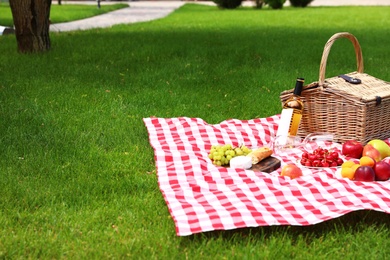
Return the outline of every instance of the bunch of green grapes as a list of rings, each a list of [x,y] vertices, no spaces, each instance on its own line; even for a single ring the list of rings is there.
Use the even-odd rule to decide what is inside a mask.
[[[236,156],[247,155],[251,152],[251,149],[250,149],[244,145],[242,145],[238,147],[234,147],[230,144],[227,144],[223,145],[212,145],[208,157],[212,160],[214,164],[219,166],[228,165],[231,159]]]

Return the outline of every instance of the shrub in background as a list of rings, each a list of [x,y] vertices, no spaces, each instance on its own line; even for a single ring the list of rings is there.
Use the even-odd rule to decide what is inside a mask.
[[[218,7],[225,9],[234,9],[240,6],[241,5],[243,0],[213,0],[214,3],[217,4]]]
[[[264,4],[265,4],[263,0],[254,0],[255,4],[254,8],[257,9],[261,9]]]
[[[291,6],[296,7],[305,7],[313,1],[314,0],[289,0],[291,5]]]
[[[282,9],[284,4],[287,1],[285,0],[264,0],[264,3],[269,5],[272,9]]]

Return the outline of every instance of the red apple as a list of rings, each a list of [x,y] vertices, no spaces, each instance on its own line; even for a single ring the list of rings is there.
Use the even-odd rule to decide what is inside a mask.
[[[382,161],[386,162],[390,164],[390,157],[387,157],[382,160]]]
[[[379,151],[375,148],[374,147],[374,146],[370,144],[366,144],[363,149],[362,156],[368,156],[375,160],[377,162],[381,161],[381,155]]]
[[[387,181],[390,177],[390,164],[384,161],[379,161],[381,162],[377,162],[374,167],[375,175],[375,179],[378,181]]]
[[[362,155],[363,150],[364,146],[359,142],[355,140],[348,140],[344,142],[342,146],[342,155],[344,155],[348,157],[359,159]]]
[[[369,166],[361,166],[357,168],[354,175],[354,180],[357,181],[361,181],[370,182],[375,181],[375,172],[373,168]]]

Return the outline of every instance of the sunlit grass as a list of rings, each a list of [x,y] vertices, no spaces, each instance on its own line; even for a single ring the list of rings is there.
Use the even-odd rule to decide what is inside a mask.
[[[142,118],[151,116],[166,117],[188,116],[201,118],[210,123],[218,123],[229,118],[248,119],[270,116],[280,112],[279,92],[293,87],[296,77],[305,77],[307,83],[318,80],[319,63],[325,43],[335,32],[350,31],[358,38],[363,50],[366,72],[389,82],[389,55],[390,24],[388,7],[357,7],[286,9],[279,11],[242,8],[235,10],[220,10],[215,7],[192,5],[186,5],[168,17],[155,21],[80,32],[51,33],[52,48],[48,53],[27,55],[17,54],[15,37],[11,35],[0,37],[0,145],[0,258],[46,258],[89,259],[93,258],[190,259],[337,259],[386,258],[389,254],[389,218],[386,214],[366,211],[356,212],[334,220],[308,227],[263,227],[203,233],[188,237],[178,237],[157,183],[153,153]],[[352,44],[344,39],[333,46],[328,63],[327,75],[332,76],[353,71],[356,65]]]

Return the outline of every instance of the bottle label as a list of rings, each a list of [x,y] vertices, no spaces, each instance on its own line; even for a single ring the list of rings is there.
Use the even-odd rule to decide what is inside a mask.
[[[282,108],[281,117],[279,123],[277,132],[276,136],[288,136],[291,123],[293,115],[294,110],[291,108],[284,108],[283,110]]]
[[[289,133],[290,136],[296,136],[298,131],[299,126],[302,116],[302,114],[298,113],[293,113],[293,114],[290,126]]]

